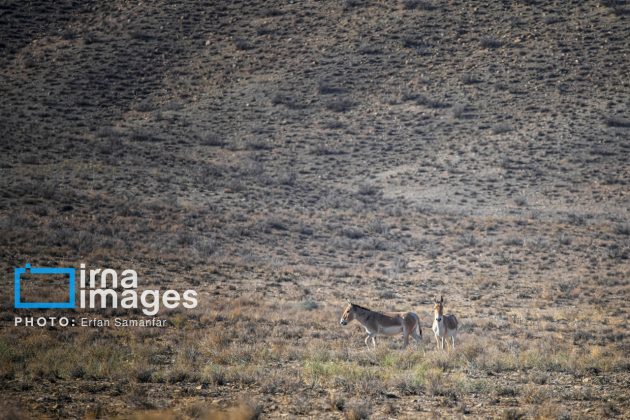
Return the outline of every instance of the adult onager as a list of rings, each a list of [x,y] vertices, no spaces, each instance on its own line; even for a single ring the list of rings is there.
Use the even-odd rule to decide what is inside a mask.
[[[419,317],[415,312],[387,312],[383,313],[370,310],[364,307],[348,302],[348,305],[344,311],[339,323],[344,326],[355,319],[362,324],[368,335],[365,340],[365,344],[369,347],[368,341],[371,337],[374,349],[376,345],[375,337],[378,335],[391,336],[402,333],[404,341],[404,348],[408,345],[410,335],[413,337],[416,343],[420,343],[422,338],[422,334]]]
[[[441,349],[444,349],[444,337],[450,337],[452,341],[452,349],[455,349],[455,340],[458,330],[458,321],[455,315],[450,314],[444,315],[443,313],[444,301],[442,295],[439,302],[436,298],[434,301],[434,319],[432,329],[435,335],[437,347],[440,349],[440,339],[441,341]]]

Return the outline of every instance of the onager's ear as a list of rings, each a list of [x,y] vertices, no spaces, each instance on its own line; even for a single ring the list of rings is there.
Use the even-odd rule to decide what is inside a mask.
[[[442,294],[440,297],[440,303],[443,303],[444,301]]]
[[[352,303],[347,297],[346,299],[347,303],[351,305],[352,305]]]

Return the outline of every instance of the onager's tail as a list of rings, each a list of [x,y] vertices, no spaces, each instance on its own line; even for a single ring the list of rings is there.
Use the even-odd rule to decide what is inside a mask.
[[[414,313],[416,323],[414,328],[417,334],[421,337],[422,337],[422,330],[420,324],[420,320],[418,315]]]

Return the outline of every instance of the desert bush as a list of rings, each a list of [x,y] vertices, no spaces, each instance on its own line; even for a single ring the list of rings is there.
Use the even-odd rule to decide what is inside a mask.
[[[283,105],[289,109],[296,110],[306,109],[309,106],[290,95],[281,93],[278,93],[273,97],[271,101],[273,105]]]
[[[616,225],[614,230],[616,234],[628,236],[630,235],[630,223],[623,223]]]
[[[234,43],[235,47],[239,50],[247,51],[255,48],[254,44],[247,40],[242,38],[235,38]]]
[[[468,109],[467,105],[463,104],[457,104],[453,106],[452,111],[454,117],[457,118],[465,118],[466,116],[466,112]]]
[[[480,45],[484,48],[491,49],[495,49],[500,47],[504,44],[500,40],[492,36],[485,36],[480,39]]]
[[[373,196],[378,195],[381,191],[380,187],[377,186],[373,184],[367,183],[361,183],[358,187],[357,192],[359,195],[364,196]]]
[[[408,10],[414,10],[418,9],[419,10],[430,11],[434,10],[438,7],[432,2],[424,0],[404,0],[403,3],[404,8]]]
[[[325,81],[320,81],[318,84],[318,93],[323,95],[334,94],[342,94],[347,92],[347,90],[343,88],[336,86]]]
[[[354,402],[348,404],[344,413],[347,420],[362,420],[370,418],[371,408],[369,402],[366,400],[362,400]]]
[[[493,134],[498,135],[496,134],[501,134],[510,132],[514,130],[514,128],[510,125],[506,123],[500,123],[493,125],[491,129]]]
[[[402,46],[409,49],[413,50],[420,55],[424,56],[431,54],[431,47],[428,43],[421,39],[419,39],[413,35],[403,36],[402,42]],[[403,93],[403,100],[413,100],[416,98],[410,98]],[[418,95],[414,95],[417,97]]]
[[[424,95],[418,95],[415,101],[419,105],[420,105],[435,109],[448,108],[451,106],[449,103],[438,100],[433,99],[428,97]]]
[[[522,238],[514,237],[508,237],[504,242],[505,245],[510,246],[520,247],[524,245],[524,241]]]
[[[356,106],[355,102],[349,99],[345,98],[336,98],[325,103],[325,108],[331,111],[342,113],[346,112],[350,110]]]
[[[220,136],[216,134],[212,133],[207,133],[200,136],[200,144],[205,146],[220,147],[224,146],[226,143],[224,139]]]
[[[343,4],[346,11],[354,9],[354,8],[363,7],[367,6],[370,3],[366,0],[344,0]]]
[[[482,81],[479,77],[472,73],[464,73],[461,77],[462,84],[463,83],[467,85],[480,83]]]
[[[163,141],[159,134],[147,128],[138,128],[134,130],[130,135],[130,139],[135,141],[144,142],[156,142]]]

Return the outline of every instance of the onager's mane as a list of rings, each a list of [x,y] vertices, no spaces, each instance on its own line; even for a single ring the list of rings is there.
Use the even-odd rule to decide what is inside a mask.
[[[377,313],[381,313],[383,312],[376,311],[362,306],[357,304],[350,304],[356,308],[366,311]]]

